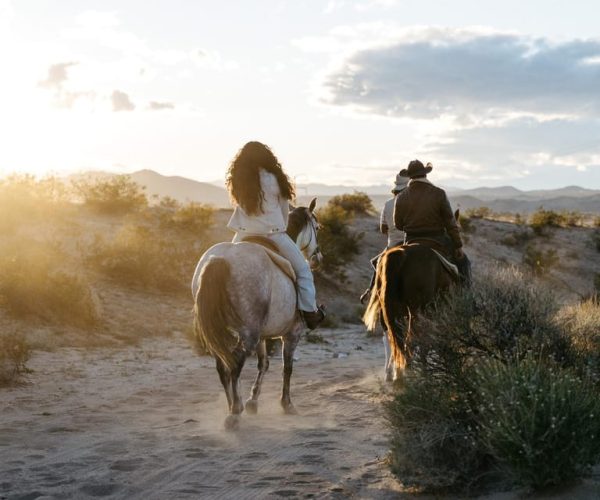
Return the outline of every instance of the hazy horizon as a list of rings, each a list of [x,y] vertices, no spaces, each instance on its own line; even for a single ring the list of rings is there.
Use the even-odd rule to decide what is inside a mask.
[[[596,29],[600,6],[584,0],[556,6],[537,0],[525,4],[513,0],[479,3],[469,0],[455,2],[400,0],[266,0],[260,3],[233,1],[227,3],[176,1],[167,2],[67,0],[58,4],[40,0],[0,0],[0,49],[5,77],[0,81],[0,131],[5,140],[0,150],[0,175],[23,171],[40,176],[99,170],[121,173],[147,169],[206,182],[221,178],[236,151],[248,140],[259,140],[271,146],[289,174],[298,184],[385,185],[414,157],[434,163],[433,182],[455,188],[513,186],[521,190],[554,189],[573,185],[600,190],[600,38]]]

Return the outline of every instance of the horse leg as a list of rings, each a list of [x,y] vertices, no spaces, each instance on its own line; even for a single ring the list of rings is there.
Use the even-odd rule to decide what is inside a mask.
[[[389,382],[393,381],[393,375],[394,365],[393,360],[391,354],[391,348],[389,342],[388,336],[386,331],[384,331],[383,336],[383,340],[385,356],[385,381]]]
[[[232,401],[230,413],[225,421],[225,427],[229,430],[237,429],[239,425],[239,416],[243,411],[244,407],[240,393],[240,385],[239,383],[240,375],[246,359],[246,352],[242,349],[237,349],[233,352],[236,362],[231,372],[231,381]]]
[[[293,354],[300,336],[296,335],[292,337],[288,337],[283,340],[283,386],[281,400],[281,404],[283,409],[286,414],[298,414],[291,401],[290,394],[290,382],[293,369]]]
[[[228,409],[231,413],[232,405],[231,382],[231,373],[223,363],[220,358],[216,357],[216,366],[219,376],[221,382],[224,388],[226,394],[228,405]]]
[[[266,348],[266,341],[262,339],[259,343],[256,351],[258,360],[258,373],[251,390],[251,396],[246,402],[246,411],[250,414],[256,414],[258,406],[258,398],[260,394],[263,378],[269,367],[269,361]]]

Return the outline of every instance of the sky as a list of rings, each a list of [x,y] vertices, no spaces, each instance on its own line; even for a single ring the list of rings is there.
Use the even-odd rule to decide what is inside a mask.
[[[501,0],[224,0],[218,1],[193,0],[0,0],[0,175],[28,172],[40,176],[94,170],[129,172],[145,168],[204,181],[223,180],[229,162],[244,143],[256,139],[269,145],[295,182],[358,185],[391,184],[397,172],[414,158],[433,163],[432,180],[445,186],[464,187],[512,185],[522,189],[550,189],[573,184],[600,190],[600,3],[593,0]]]

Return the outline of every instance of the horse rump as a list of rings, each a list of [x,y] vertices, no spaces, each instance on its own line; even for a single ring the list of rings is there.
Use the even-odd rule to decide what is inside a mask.
[[[241,324],[241,320],[237,314],[228,291],[231,275],[230,265],[224,257],[211,256],[199,274],[200,285],[195,299],[194,310],[194,333],[198,349],[220,359],[226,367],[230,370],[235,366],[236,362],[233,351],[240,341],[237,333]]]

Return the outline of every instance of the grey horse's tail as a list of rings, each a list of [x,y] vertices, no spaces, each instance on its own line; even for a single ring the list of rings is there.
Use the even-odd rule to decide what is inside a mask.
[[[231,274],[229,263],[223,257],[211,256],[200,273],[200,285],[195,299],[194,312],[194,329],[196,340],[200,349],[220,359],[227,368],[231,370],[235,365],[235,359],[233,351],[239,342],[238,332],[241,322],[228,291]]]

